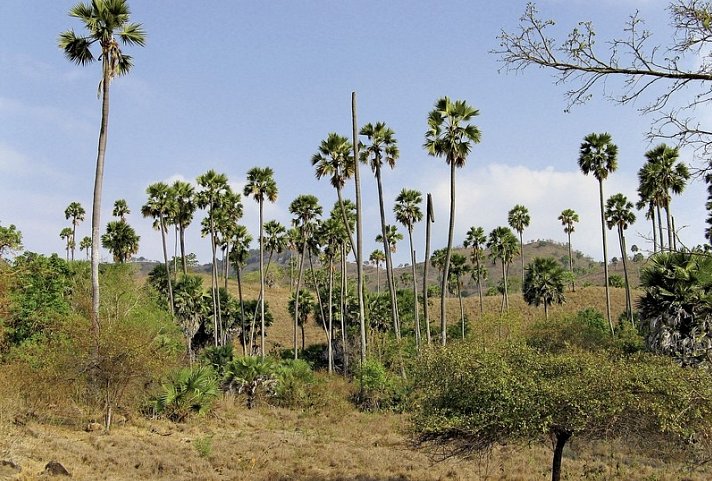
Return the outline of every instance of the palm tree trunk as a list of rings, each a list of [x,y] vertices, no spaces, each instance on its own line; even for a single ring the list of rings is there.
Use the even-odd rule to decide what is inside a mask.
[[[633,325],[632,303],[629,280],[627,262],[626,246],[624,234],[622,227],[619,224],[618,228],[618,232],[620,241],[621,255],[623,264],[624,272],[625,283],[626,297],[626,310],[627,316]]]
[[[477,278],[478,290],[480,306],[480,312],[482,316],[484,314],[483,301],[482,285],[481,278],[481,269],[479,259],[479,254],[475,256],[476,262],[477,274]]]
[[[377,275],[377,292],[380,296],[381,291],[380,274],[380,261],[378,260],[376,261]]]
[[[525,268],[524,265],[523,241],[523,231],[519,231],[520,243],[520,256],[521,260],[522,280],[522,291],[523,289],[523,284]]]
[[[427,344],[431,345],[431,337],[429,316],[428,295],[428,282],[427,278],[428,274],[430,251],[431,224],[433,220],[431,216],[432,208],[432,197],[430,193],[427,194],[426,217],[426,240],[423,276],[423,299],[424,321],[426,332]]]
[[[382,184],[380,170],[380,166],[376,163],[375,172],[378,190],[381,225],[385,257],[386,274],[391,304],[391,313],[393,322],[393,326],[396,337],[399,341],[401,337],[398,313],[398,308],[394,281],[393,276],[393,270],[389,240],[387,236],[387,232],[385,214]]]
[[[110,68],[108,55],[103,55],[102,98],[102,106],[101,123],[98,144],[92,208],[92,232],[91,265],[92,300],[91,321],[94,338],[94,345],[92,349],[92,357],[94,361],[98,360],[98,347],[100,331],[99,322],[100,295],[99,276],[101,207],[103,185],[103,177],[108,131],[109,107]]]
[[[312,277],[312,282],[314,283],[314,287],[316,294],[322,320],[326,319],[322,298],[320,291],[319,284],[315,272],[313,265],[313,260],[311,252],[309,252],[309,260],[310,270]]]
[[[171,315],[175,316],[174,298],[173,297],[172,285],[167,254],[166,235],[165,229],[166,229],[165,221],[163,215],[160,215],[159,224],[161,231],[163,254],[164,258],[164,262],[166,269],[166,275],[169,298],[169,304]]]
[[[73,229],[72,232],[72,242],[71,257],[71,261],[75,261],[76,238],[76,217],[73,217],[72,224]]]
[[[656,210],[658,222],[659,238],[660,251],[664,251],[665,250],[664,245],[664,240],[662,222],[662,216],[661,212],[660,207],[659,205],[656,205]]]
[[[461,290],[461,286],[459,276],[456,280],[457,284],[458,295],[460,312],[461,321],[462,339],[465,339],[465,321],[464,308]]]
[[[502,260],[503,280],[503,303],[504,309],[509,310],[508,293],[508,285],[507,274],[508,268],[507,270],[507,265],[504,260]]]
[[[447,291],[447,281],[448,279],[454,233],[456,191],[455,190],[455,178],[456,166],[453,159],[449,159],[451,168],[450,185],[451,190],[450,201],[450,214],[448,234],[448,241],[445,259],[443,269],[443,277],[441,285],[441,342],[444,347],[447,341],[447,325],[445,300]]]
[[[176,223],[174,226],[174,252],[173,261],[173,279],[177,282],[177,262],[178,246],[179,228]]]
[[[212,203],[209,211],[210,221],[210,229],[212,262],[211,275],[212,304],[213,310],[214,338],[214,344],[216,348],[218,345],[218,321],[217,312],[218,308],[217,293],[217,279],[216,258],[217,260],[214,223],[212,216]]]
[[[653,252],[656,253],[658,249],[657,250],[658,245],[657,234],[655,216],[655,212],[652,208],[650,212],[651,216],[652,227],[653,239],[653,248],[654,246]]]
[[[417,280],[416,273],[416,254],[413,245],[412,226],[408,228],[411,257],[413,284],[415,331],[415,335],[416,349],[420,350],[421,336],[420,321],[419,317],[418,300]]]
[[[677,242],[678,238],[675,226],[675,220],[674,216],[671,216],[672,227],[673,233],[673,250],[677,251]]]
[[[546,301],[544,301],[544,305],[545,319],[547,322],[549,319],[548,306],[548,302]]]
[[[187,261],[185,251],[185,228],[181,224],[179,228],[180,230],[180,246],[183,272],[184,276],[187,276]]]
[[[357,221],[356,226],[357,234],[356,257],[358,301],[359,305],[360,339],[361,343],[360,350],[360,358],[362,365],[366,358],[366,326],[363,277],[363,254],[362,250],[363,244],[362,219],[361,191],[359,165],[358,131],[356,109],[356,91],[352,92],[352,124],[354,163],[355,197],[356,195],[356,213]]]
[[[328,354],[328,371],[331,375],[334,371],[333,342],[332,343],[333,335],[333,266],[333,258],[329,258],[328,297],[328,328],[327,332]]]
[[[346,314],[346,295],[347,285],[346,272],[347,272],[345,247],[342,243],[341,250],[341,276],[340,309],[340,324],[342,341],[343,363],[343,370],[344,376],[348,371],[348,351],[345,320]]]
[[[568,245],[569,263],[571,278],[571,283],[572,291],[575,292],[575,280],[573,272],[573,258],[572,253],[571,236],[571,232],[567,232],[568,238]]]
[[[241,265],[237,262],[235,266],[238,288],[238,294],[240,306],[241,320],[241,330],[243,350],[243,355],[247,355],[247,336],[245,326],[245,315],[243,293],[242,289],[241,276]],[[250,333],[250,353],[251,355],[252,337],[252,333]]]
[[[265,292],[264,273],[264,238],[263,215],[263,200],[260,198],[259,205],[260,242],[260,257],[259,261],[260,275],[260,316],[261,336],[260,341],[261,359],[265,359],[265,317],[264,296]]]
[[[668,247],[669,251],[674,251],[673,233],[674,231],[672,225],[672,220],[669,205],[670,204],[666,202],[664,206],[665,211],[666,215],[666,221],[668,232]]]
[[[605,215],[604,202],[603,181],[599,179],[599,186],[600,208],[602,232],[603,257],[604,267],[604,281],[606,300],[606,308],[607,318],[612,336],[615,335],[611,314],[610,296],[609,287],[608,261],[606,236]]]
[[[304,261],[306,254],[307,245],[306,240],[303,240],[303,250],[301,255],[295,294],[295,306],[294,329],[293,333],[294,349],[294,359],[298,360],[298,348],[297,331],[299,324],[299,305],[301,285],[303,277]]]
[[[563,450],[566,443],[572,434],[571,432],[562,430],[556,430],[559,432],[555,432],[556,443],[555,446],[553,459],[552,464],[552,481],[560,481],[561,469],[561,463],[563,454]]]

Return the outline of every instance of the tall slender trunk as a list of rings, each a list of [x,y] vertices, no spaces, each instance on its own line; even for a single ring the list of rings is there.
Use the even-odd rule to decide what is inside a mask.
[[[675,220],[674,216],[671,216],[672,227],[673,233],[673,250],[677,251],[677,242],[678,238],[675,226]]]
[[[241,265],[237,262],[235,266],[238,288],[238,294],[240,306],[241,320],[241,331],[243,350],[243,355],[248,355],[247,346],[247,336],[245,327],[245,318],[244,301],[242,288],[241,275]],[[252,343],[252,332],[250,335],[250,353],[251,355]]]
[[[213,315],[214,333],[214,344],[216,348],[218,345],[218,341],[219,331],[217,311],[218,311],[217,290],[218,292],[217,283],[217,275],[216,260],[217,260],[216,247],[214,221],[212,217],[213,213],[213,208],[211,203],[209,212],[210,220],[211,251],[212,257],[211,281],[212,299]]]
[[[344,245],[342,243],[341,250],[341,276],[340,309],[340,324],[342,341],[343,363],[343,372],[345,376],[348,371],[348,352],[345,317],[346,317],[346,300],[347,280],[346,275],[347,271],[346,258],[346,250]]]
[[[169,298],[169,304],[171,315],[175,317],[175,307],[173,295],[172,285],[167,254],[166,235],[166,227],[165,220],[162,213],[159,218],[159,226],[161,230],[162,243],[164,262],[166,269],[166,275]]]
[[[460,281],[459,277],[456,279],[459,303],[461,321],[462,339],[465,339],[465,334],[466,328],[465,321],[464,308]]]
[[[380,262],[378,259],[376,262],[377,273],[377,292],[380,296],[381,291],[380,274]]]
[[[502,275],[503,291],[502,295],[503,295],[502,299],[501,312],[505,312],[504,311],[506,307],[508,310],[507,288],[508,290],[507,283],[507,275],[506,264],[503,258],[502,261]]]
[[[424,321],[426,332],[427,344],[431,345],[431,338],[429,314],[428,295],[428,282],[427,278],[430,261],[430,248],[431,224],[434,220],[432,214],[433,210],[432,201],[432,196],[429,192],[427,195],[426,212],[426,240],[424,264],[423,277],[423,301]]]
[[[298,346],[297,331],[299,324],[299,305],[301,285],[303,277],[304,259],[305,261],[307,246],[306,239],[303,239],[303,247],[300,262],[296,287],[294,295],[295,301],[294,329],[293,333],[294,349],[294,360],[298,359]]]
[[[76,238],[76,217],[73,217],[72,224],[73,229],[72,232],[72,236],[71,241],[72,239],[71,257],[71,261],[75,260]]]
[[[183,272],[184,276],[187,276],[187,261],[185,251],[185,227],[181,224],[179,228],[180,232],[180,246]]]
[[[479,298],[480,306],[480,312],[482,316],[484,314],[483,299],[482,287],[481,276],[481,270],[479,256],[479,252],[475,255],[477,274],[477,281]]]
[[[668,250],[673,252],[674,248],[673,234],[674,232],[672,225],[672,220],[668,201],[665,203],[664,208],[666,215],[666,221],[668,233]]]
[[[92,300],[91,321],[94,338],[94,345],[92,349],[92,356],[95,362],[98,358],[98,347],[100,332],[99,310],[100,306],[99,268],[100,252],[101,203],[103,187],[103,178],[106,149],[108,134],[110,75],[110,69],[108,55],[103,54],[102,97],[102,105],[101,124],[98,143],[92,209],[92,232],[91,265]]]
[[[605,215],[604,202],[603,181],[599,179],[599,186],[600,208],[602,232],[603,257],[604,267],[604,281],[606,300],[606,312],[610,330],[612,335],[615,335],[611,314],[610,295],[609,283],[608,262],[607,247],[606,236]]]
[[[375,165],[375,174],[377,182],[379,200],[380,216],[386,267],[386,275],[391,303],[391,313],[396,340],[401,338],[397,300],[393,275],[393,268],[389,240],[387,236],[387,232],[383,194],[380,166],[377,162]]]
[[[520,256],[521,260],[522,280],[522,291],[523,289],[523,284],[525,269],[524,262],[523,241],[523,231],[519,231],[520,243]]]
[[[455,186],[455,178],[456,166],[454,160],[450,159],[451,174],[450,177],[450,214],[448,234],[448,241],[445,260],[443,270],[443,277],[441,287],[441,342],[443,346],[446,345],[447,327],[445,300],[447,291],[447,281],[449,274],[451,255],[454,233],[455,211],[455,201],[456,197]]]
[[[366,359],[366,329],[363,274],[363,253],[362,249],[363,245],[362,218],[361,192],[359,166],[358,129],[357,125],[356,104],[356,91],[352,92],[352,125],[353,141],[354,163],[354,170],[356,205],[356,213],[357,221],[356,225],[357,235],[356,255],[357,273],[357,283],[359,310],[360,334],[360,358],[362,364]]]
[[[330,257],[329,262],[328,291],[328,328],[327,332],[328,354],[328,371],[331,375],[334,371],[333,341],[332,343],[333,335],[333,266],[333,258]]]
[[[547,321],[549,320],[548,303],[545,299],[544,304],[545,320]]]
[[[575,292],[575,280],[573,272],[573,258],[572,254],[571,235],[571,231],[567,232],[568,238],[568,247],[569,261],[569,265],[571,277],[571,283],[572,291]]]
[[[662,216],[660,207],[661,206],[656,204],[656,211],[658,222],[659,239],[660,251],[664,251],[665,250],[664,243],[664,239],[662,221]]]
[[[174,226],[174,239],[173,272],[173,279],[177,281],[177,264],[178,246],[179,228],[176,223]]]
[[[655,211],[651,208],[650,214],[651,214],[652,229],[653,237],[653,252],[656,253],[658,249],[657,231],[656,228]]]
[[[322,298],[320,291],[319,284],[317,279],[313,265],[313,260],[311,252],[309,252],[309,262],[310,270],[312,277],[312,282],[314,283],[314,287],[321,315],[321,319],[324,320],[326,319],[326,315],[324,309]]]
[[[622,226],[618,225],[618,231],[621,251],[621,255],[623,263],[625,283],[626,299],[626,306],[627,316],[632,325],[634,324],[633,320],[632,307],[632,300],[631,296],[628,272],[627,258],[626,249],[626,244],[623,230]]]
[[[264,239],[263,216],[263,200],[260,198],[259,205],[260,243],[260,256],[259,260],[260,278],[260,325],[261,329],[260,336],[260,343],[261,357],[264,361],[265,355],[265,317],[264,296],[265,292],[264,271]]]
[[[419,317],[418,300],[417,280],[416,273],[416,254],[413,245],[412,226],[409,226],[408,232],[409,234],[409,240],[411,256],[411,260],[413,283],[414,306],[415,332],[416,349],[420,349],[421,337],[420,321]]]

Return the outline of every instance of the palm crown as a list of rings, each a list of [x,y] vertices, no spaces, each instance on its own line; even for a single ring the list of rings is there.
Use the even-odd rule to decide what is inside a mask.
[[[393,168],[399,156],[399,151],[393,130],[386,126],[385,122],[378,122],[375,124],[368,123],[362,127],[360,134],[367,137],[370,141],[370,145],[363,145],[361,150],[360,159],[362,163],[369,163],[373,171],[378,172],[385,161],[391,168]]]
[[[574,210],[570,209],[565,209],[558,218],[561,222],[564,227],[564,232],[568,234],[573,233],[575,230],[574,222],[575,223],[579,222],[579,216]]]
[[[448,97],[444,97],[436,101],[434,110],[430,112],[428,119],[428,130],[425,135],[426,139],[424,147],[429,154],[436,157],[445,157],[448,165],[453,164],[457,167],[463,167],[473,143],[479,143],[481,136],[479,129],[475,125],[467,124],[473,117],[479,115],[479,111],[461,100],[453,101]]]
[[[623,194],[619,193],[612,196],[607,200],[605,214],[607,226],[610,229],[617,226],[624,230],[631,224],[635,222],[636,217],[632,210],[634,206]]]
[[[422,195],[419,191],[403,188],[396,198],[396,202],[394,209],[396,220],[409,230],[412,230],[414,224],[422,220],[423,214],[420,205],[422,202]]]
[[[278,191],[276,183],[274,179],[274,173],[272,169],[268,167],[263,168],[255,167],[248,171],[247,176],[247,182],[243,192],[246,197],[253,197],[258,203],[267,200],[274,203],[277,199]]]
[[[606,133],[598,134],[592,133],[585,137],[583,142],[580,147],[580,154],[578,162],[580,169],[585,175],[592,174],[599,182],[605,180],[609,174],[617,169],[617,146],[613,143],[610,134]]]
[[[343,188],[346,181],[354,174],[354,168],[353,157],[351,153],[352,145],[348,139],[335,133],[329,133],[326,139],[322,141],[317,152],[312,156],[311,163],[316,169],[316,175],[317,179],[328,176],[333,187],[339,189]]]
[[[102,60],[109,78],[126,74],[133,65],[131,56],[124,54],[121,50],[115,36],[119,38],[124,45],[145,45],[146,34],[141,24],[129,22],[130,10],[125,0],[92,0],[91,4],[85,3],[79,3],[70,10],[69,15],[78,19],[83,23],[87,31],[85,36],[78,35],[71,29],[60,34],[58,44],[69,60],[83,66],[91,63],[98,58]],[[97,57],[92,53],[91,48],[96,43],[100,44],[101,54]]]

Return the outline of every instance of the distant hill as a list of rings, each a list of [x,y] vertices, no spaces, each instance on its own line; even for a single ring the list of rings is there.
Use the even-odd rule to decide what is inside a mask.
[[[568,251],[567,244],[549,240],[537,240],[524,245],[524,261],[525,265],[536,257],[548,257],[556,259],[564,268],[568,270]],[[599,262],[574,249],[574,269],[577,278],[576,283],[580,286],[593,285],[603,286],[603,262]],[[387,290],[385,267],[380,265],[380,275],[373,264],[368,263],[363,266],[366,277],[366,288],[376,291],[380,281],[381,290]],[[485,250],[483,257],[483,264],[488,270],[487,280],[483,284],[483,291],[496,286],[502,276],[500,263],[495,264],[489,257],[489,250]],[[411,269],[409,264],[401,264],[395,268],[395,282],[399,288],[410,286]],[[514,286],[520,285],[522,278],[521,260],[517,255],[508,269],[508,277]],[[250,256],[242,272],[247,276],[259,270],[259,249],[250,250]],[[636,288],[639,283],[639,272],[644,261],[636,263],[629,259],[631,285]],[[139,258],[133,262],[140,266],[140,275],[146,275],[160,262]],[[273,256],[272,264],[288,270],[290,253],[286,251]],[[475,281],[468,277],[464,283],[463,296],[477,294],[477,286]],[[623,264],[617,257],[611,256],[618,261],[609,264],[609,275],[615,274],[623,277]],[[439,271],[431,266],[429,270],[428,284],[439,285]],[[192,272],[210,274],[212,266],[208,263],[189,268]],[[420,283],[423,275],[423,262],[416,265],[416,273]],[[453,250],[466,256],[470,260],[471,250],[460,247]],[[348,262],[349,275],[355,276],[357,266],[352,262]],[[222,273],[222,260],[218,258],[218,267]],[[235,272],[231,268],[230,275],[235,277]],[[314,259],[315,265],[319,262]]]

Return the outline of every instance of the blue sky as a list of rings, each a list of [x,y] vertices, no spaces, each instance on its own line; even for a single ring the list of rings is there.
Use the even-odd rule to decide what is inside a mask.
[[[636,201],[637,173],[651,144],[644,137],[652,118],[640,116],[636,109],[645,105],[619,106],[606,102],[601,89],[589,103],[566,113],[565,86],[556,85],[551,72],[532,68],[522,74],[500,73],[501,63],[490,51],[497,48],[500,29],[512,31],[525,7],[525,1],[377,1],[159,2],[130,1],[134,21],[142,23],[149,36],[146,48],[126,48],[136,62],[131,74],[112,83],[102,222],[108,222],[114,199],[125,198],[133,212],[129,220],[141,236],[139,256],[161,259],[160,236],[139,213],[148,183],[179,178],[190,180],[211,168],[227,174],[235,188],[241,189],[249,167],[272,166],[280,192],[278,201],[266,208],[266,217],[289,223],[288,205],[298,194],[316,194],[327,212],[337,198],[327,181],[316,181],[309,159],[330,131],[350,136],[350,94],[357,90],[359,123],[385,121],[394,129],[402,152],[396,168],[383,174],[390,223],[393,200],[403,186],[433,193],[436,206],[434,246],[446,245],[450,172],[443,160],[429,157],[422,148],[427,116],[437,98],[445,95],[466,101],[481,111],[475,122],[482,132],[482,142],[474,147],[466,166],[458,172],[456,243],[461,243],[469,226],[482,225],[487,231],[506,222],[507,211],[520,202],[530,209],[533,222],[524,233],[524,241],[542,238],[566,241],[557,217],[564,208],[574,208],[582,218],[573,237],[574,247],[601,259],[597,182],[579,172],[576,161],[582,137],[592,132],[610,131],[619,148],[619,169],[605,184],[607,197],[619,191]],[[74,1],[34,0],[3,0],[0,4],[0,224],[16,224],[23,233],[25,249],[44,253],[64,251],[59,231],[68,224],[62,212],[71,201],[78,201],[90,210],[101,104],[97,97],[99,66],[79,67],[67,61],[56,45],[59,32],[82,26],[66,14]],[[580,20],[592,20],[600,32],[601,41],[622,30],[626,16],[638,8],[660,44],[670,38],[664,0],[582,1],[545,0],[537,3],[543,17],[556,18],[561,34]],[[697,180],[671,206],[685,245],[703,243],[705,189]],[[363,168],[366,254],[379,246],[372,241],[379,229],[375,182],[369,170]],[[188,233],[188,249],[205,261],[209,260],[209,242],[198,235],[200,214]],[[629,229],[627,243],[649,250],[649,224],[641,220]],[[245,223],[252,232],[257,231],[257,204],[245,198]],[[422,260],[424,224],[416,226],[416,251]],[[396,256],[395,263],[409,262],[405,242]],[[610,255],[620,255],[614,232],[609,237]],[[78,230],[78,237],[90,234],[89,214]]]

